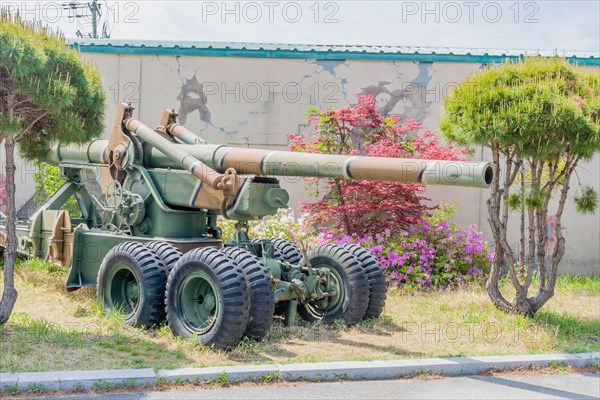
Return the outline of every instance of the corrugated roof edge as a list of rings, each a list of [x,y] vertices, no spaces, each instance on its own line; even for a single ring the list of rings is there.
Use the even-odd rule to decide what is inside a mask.
[[[180,42],[133,41],[105,39],[103,40],[70,40],[69,44],[79,48],[81,52],[120,54],[140,54],[186,56],[232,57],[299,59],[360,60],[440,62],[487,63],[498,63],[510,59],[517,59],[526,54],[540,54],[547,57],[556,54],[564,56],[571,62],[584,66],[600,66],[600,54],[568,52],[557,52],[526,50],[463,49],[418,47],[342,45],[302,45],[263,43]]]

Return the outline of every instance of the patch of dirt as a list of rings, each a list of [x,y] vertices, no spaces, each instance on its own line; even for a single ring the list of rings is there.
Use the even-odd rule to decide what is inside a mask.
[[[530,368],[521,368],[513,370],[489,370],[479,375],[487,376],[529,376],[552,375],[579,374],[600,374],[600,366],[576,367],[565,365],[559,365],[542,368],[534,366]]]
[[[273,387],[293,387],[310,384],[312,382],[298,381],[292,382],[280,380],[275,380],[266,382],[242,382],[226,384],[221,384],[201,382],[193,382],[178,384],[161,384],[131,388],[105,389],[84,390],[76,391],[47,391],[40,393],[27,392],[27,391],[16,394],[12,394],[5,391],[0,393],[2,399],[27,398],[35,399],[51,397],[55,397],[77,395],[85,395],[116,394],[122,393],[123,394],[139,392],[172,392],[174,391],[181,392],[203,390],[213,390],[233,387],[245,388],[266,386]]]

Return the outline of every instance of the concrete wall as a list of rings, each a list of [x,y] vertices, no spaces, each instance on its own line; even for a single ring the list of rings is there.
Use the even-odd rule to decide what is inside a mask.
[[[375,61],[243,58],[237,57],[193,57],[161,55],[123,55],[99,53],[83,53],[84,58],[96,62],[101,72],[107,97],[106,126],[111,127],[118,101],[130,101],[136,106],[138,118],[150,126],[157,125],[163,108],[174,108],[180,112],[182,122],[210,142],[254,147],[283,148],[288,144],[287,133],[311,133],[304,118],[308,107],[344,107],[354,102],[358,93],[374,94],[382,111],[421,121],[429,130],[437,130],[445,94],[469,74],[484,66],[475,63]],[[600,216],[584,217],[577,215],[571,201],[563,219],[566,227],[567,250],[562,267],[563,272],[586,274],[600,274]],[[441,200],[458,203],[459,214],[456,221],[461,225],[477,224],[490,238],[485,205],[486,194],[477,189],[447,188],[428,188],[428,194],[435,203]],[[591,184],[600,190],[600,160],[596,156],[593,161],[579,167],[578,174],[582,184]],[[288,178],[282,183],[291,193],[293,205],[307,199],[300,180]],[[18,190],[20,206],[33,195],[32,183],[25,177]],[[475,158],[484,159],[480,148]]]

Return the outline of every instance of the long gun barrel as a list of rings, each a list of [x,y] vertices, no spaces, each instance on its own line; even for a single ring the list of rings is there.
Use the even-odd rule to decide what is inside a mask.
[[[110,140],[97,140],[85,146],[73,146],[57,145],[47,161],[58,163],[91,163],[111,166],[111,176],[116,177],[118,170],[127,170],[127,164],[136,163],[147,169],[185,170],[198,179],[191,201],[187,198],[185,205],[200,208],[220,210],[224,215],[244,219],[255,216],[270,215],[274,209],[285,207],[288,200],[287,194],[278,185],[276,180],[267,180],[276,176],[315,177],[431,184],[480,188],[489,188],[494,174],[491,164],[487,162],[474,162],[389,158],[305,153],[239,148],[209,144],[177,123],[175,111],[165,110],[160,126],[155,130],[132,118],[131,114],[132,108],[122,104]],[[242,193],[246,193],[246,205],[235,207]],[[267,203],[267,207],[250,207],[251,202]]]
[[[202,139],[189,139],[192,134],[179,125],[186,134],[190,144],[175,144],[160,136],[152,129],[136,120],[127,120],[126,127],[137,136],[152,146],[144,153],[144,161],[149,168],[161,168],[184,169],[202,179],[202,176],[194,171],[204,165],[221,175],[231,168],[244,175],[317,177],[430,184],[484,188],[490,188],[493,176],[493,168],[489,162],[452,161],[392,158],[305,153],[229,147],[222,145],[198,144]],[[92,163],[103,163],[109,140],[98,140],[84,146],[70,146],[58,145],[48,160],[54,162],[80,161]]]
[[[396,182],[417,183],[486,188],[490,186],[493,176],[493,169],[489,162],[475,162],[408,159],[304,153],[238,148],[216,145],[173,145],[220,173],[230,168],[234,169],[240,174],[268,176],[298,176]],[[180,162],[168,156],[162,149],[156,147],[145,154],[148,165],[161,168],[177,168]]]

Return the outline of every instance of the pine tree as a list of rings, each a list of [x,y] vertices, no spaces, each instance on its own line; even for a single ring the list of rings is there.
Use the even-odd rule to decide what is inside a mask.
[[[445,116],[441,123],[442,132],[448,138],[462,144],[487,146],[491,151],[495,169],[495,174],[487,204],[489,219],[495,243],[495,255],[487,285],[488,292],[494,304],[501,309],[513,313],[532,315],[553,296],[559,264],[565,251],[565,239],[562,232],[561,221],[573,172],[581,160],[588,160],[600,150],[600,79],[597,72],[572,65],[562,58],[528,57],[518,62],[507,63],[474,74],[461,83],[445,100]],[[598,196],[592,187],[582,187],[574,201],[581,213],[595,213]],[[501,294],[498,284],[504,266],[517,293],[511,302]],[[511,212],[517,212],[520,237],[518,245],[511,245],[508,236]],[[533,281],[536,270],[538,290],[534,296],[529,297],[528,293]],[[548,236],[548,224],[554,227]]]
[[[24,159],[33,160],[47,153],[52,143],[58,141],[65,143],[83,143],[102,133],[103,125],[104,95],[99,74],[95,66],[81,60],[79,53],[66,45],[64,38],[39,24],[22,21],[19,17],[2,12],[0,16],[0,144],[4,144],[6,156],[5,164],[6,192],[6,224],[4,276],[4,288],[0,308],[0,325],[7,321],[17,299],[17,292],[14,285],[14,269],[17,250],[15,196],[15,165],[14,152],[17,145]]]

